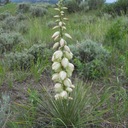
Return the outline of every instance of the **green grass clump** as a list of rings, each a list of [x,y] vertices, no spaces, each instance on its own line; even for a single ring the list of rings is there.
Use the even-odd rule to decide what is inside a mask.
[[[0,6],[0,13],[7,12],[12,13],[10,14],[15,14],[16,12],[16,4],[14,3],[10,3],[3,6]]]
[[[123,51],[125,51],[128,46],[127,44],[127,40],[128,26],[128,19],[127,17],[124,17],[117,19],[111,26],[109,30],[107,32],[105,37],[105,41],[107,45],[110,45],[114,48],[116,48],[122,52]]]

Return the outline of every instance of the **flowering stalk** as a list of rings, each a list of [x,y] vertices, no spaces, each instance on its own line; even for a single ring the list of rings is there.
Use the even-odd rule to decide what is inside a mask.
[[[73,98],[69,96],[69,93],[72,92],[73,88],[75,87],[72,83],[70,79],[71,76],[74,69],[74,65],[73,64],[69,62],[72,58],[73,56],[72,51],[71,53],[69,46],[68,48],[67,43],[65,39],[64,38],[66,37],[71,39],[72,38],[69,34],[65,32],[66,28],[66,23],[64,22],[68,19],[64,17],[64,10],[68,8],[62,6],[62,1],[60,0],[57,5],[57,8],[54,9],[58,12],[58,15],[55,15],[56,21],[58,25],[53,28],[54,29],[58,29],[52,36],[53,40],[54,38],[55,43],[52,48],[57,50],[53,53],[52,59],[53,63],[52,66],[52,70],[54,70],[54,75],[53,73],[52,79],[55,83],[55,84],[54,88],[56,93],[55,98],[56,100],[61,98],[62,99],[71,99]]]

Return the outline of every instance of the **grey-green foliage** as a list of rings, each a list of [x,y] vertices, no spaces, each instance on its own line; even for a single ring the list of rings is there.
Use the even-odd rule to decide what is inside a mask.
[[[12,70],[17,68],[22,70],[23,68],[23,70],[26,69],[30,68],[31,62],[33,62],[34,58],[34,56],[30,54],[29,55],[27,51],[22,51],[24,52],[16,52],[14,53],[12,52],[8,54],[5,54],[5,58],[8,65],[11,70],[12,68]]]
[[[1,98],[0,103],[0,127],[2,127],[5,123],[5,121],[10,112],[10,98],[8,94],[4,93],[3,92],[1,96],[0,100]]]
[[[67,0],[65,3],[66,7],[68,7],[68,12],[70,13],[80,11],[86,11],[90,10],[97,9],[101,8],[105,2],[105,0]]]
[[[39,56],[43,58],[43,59],[50,58],[50,57],[52,54],[52,50],[48,49],[47,46],[46,46],[42,44],[35,44],[30,48],[28,49],[28,53],[34,56],[35,60],[35,62],[36,62]]]
[[[3,20],[9,16],[10,16],[10,13],[6,12],[4,12],[0,14],[0,21]]]
[[[28,30],[28,26],[29,28],[28,23],[26,19],[28,18],[23,14],[20,13],[15,16],[11,16],[11,15],[7,17],[1,22],[0,27],[4,29],[5,32],[16,31],[23,33],[26,33]]]
[[[0,53],[3,53],[9,51],[16,45],[20,43],[24,43],[24,39],[21,35],[21,34],[13,32],[14,33],[1,33],[0,36]]]
[[[10,16],[6,18],[3,22],[3,28],[6,29],[14,30],[15,27],[17,23],[16,17],[14,16]]]
[[[109,53],[108,50],[105,49],[102,45],[98,44],[97,43],[90,40],[87,40],[83,41],[75,45],[71,45],[70,47],[72,52],[73,52],[74,56],[74,59],[73,60],[76,67],[76,72],[77,70],[78,74],[84,78],[98,78],[104,75],[105,75],[107,69],[106,64],[107,66],[107,61],[109,57]]]
[[[40,17],[44,16],[47,12],[47,9],[45,8],[43,8],[39,6],[31,6],[30,9],[30,14],[34,17]]]
[[[23,13],[19,13],[16,15],[16,19],[19,21],[26,20],[27,18]]]
[[[16,29],[17,31],[23,34],[27,33],[29,29],[29,24],[25,21],[21,21],[18,25],[17,23]]]
[[[17,8],[18,12],[20,12],[25,13],[29,11],[31,5],[28,3],[21,3],[19,4],[18,4]]]
[[[6,61],[11,69],[17,68],[24,69],[29,69],[32,64],[37,62],[38,57],[42,57],[40,58],[44,60],[46,59],[49,59],[52,53],[51,54],[51,50],[50,50],[43,45],[41,44],[36,44],[34,45],[28,49],[26,49],[21,52],[17,52],[8,54],[5,55]]]

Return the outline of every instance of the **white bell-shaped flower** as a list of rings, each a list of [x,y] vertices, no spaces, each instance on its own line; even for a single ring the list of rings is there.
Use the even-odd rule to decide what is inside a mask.
[[[60,97],[66,99],[68,98],[68,93],[66,91],[63,91],[60,93]]]
[[[67,73],[65,71],[61,71],[59,74],[60,79],[63,80],[67,77]]]
[[[61,62],[62,65],[65,69],[69,64],[69,62],[67,58],[63,58]]]
[[[60,60],[62,58],[63,54],[64,53],[60,50],[56,50],[58,51],[54,52],[53,56],[54,56],[52,60],[54,61],[55,60]]]
[[[55,96],[55,100],[61,99],[59,98],[61,97],[60,94],[56,94]]]
[[[58,62],[54,62],[52,65],[52,70],[54,70],[56,72],[60,70],[61,68],[61,64]]]
[[[64,81],[64,85],[67,87],[71,87],[72,83],[70,79],[68,78],[67,77]]]
[[[54,87],[55,91],[59,93],[63,91],[63,89],[62,84],[58,83],[56,83]]]
[[[60,74],[56,73],[52,75],[52,80],[55,81],[59,81],[60,80],[59,75]]]
[[[69,60],[73,58],[73,56],[72,52],[64,51],[64,53],[65,57],[69,59]]]
[[[67,72],[69,70],[73,72],[74,68],[74,65],[71,63],[69,63],[67,67]]]

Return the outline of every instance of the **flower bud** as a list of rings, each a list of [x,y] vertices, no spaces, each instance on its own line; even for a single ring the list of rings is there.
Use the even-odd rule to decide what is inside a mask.
[[[72,83],[71,88],[75,88],[75,87]]]
[[[67,58],[63,58],[61,62],[62,66],[65,68],[68,66],[69,62]]]
[[[63,24],[60,20],[59,25],[61,28]]]
[[[64,47],[65,52],[66,51],[71,52],[69,47],[66,45]]]
[[[62,48],[65,44],[65,41],[62,37],[60,41],[60,45]]]
[[[58,8],[53,8],[55,9],[53,10],[60,11],[60,9]]]
[[[56,72],[60,70],[61,66],[62,65],[58,62],[54,62],[52,65],[52,70],[54,70]]]
[[[58,15],[53,16],[56,18],[57,18],[61,17]]]
[[[63,90],[62,85],[60,83],[56,83],[54,87],[56,92],[62,92]]]
[[[64,81],[64,85],[67,87],[71,87],[72,83],[70,79],[68,78],[67,77]]]
[[[52,36],[52,38],[54,38],[60,34],[60,32],[59,31],[55,32]]]
[[[53,45],[53,49],[55,49],[59,46],[59,42],[57,42]]]
[[[55,26],[51,29],[55,29],[59,27],[60,26]]]
[[[59,12],[63,14],[64,14],[64,11]]]
[[[65,36],[71,39],[73,38],[67,33],[65,33]]]
[[[67,92],[72,92],[72,88],[69,87],[67,88],[66,89]]]
[[[65,71],[61,71],[59,74],[60,79],[63,80],[66,78],[67,74]]]
[[[69,100],[73,100],[73,98],[72,97],[68,97]]]
[[[62,58],[63,54],[64,53],[60,50],[56,50],[58,51],[54,52],[53,56],[54,56],[53,60],[57,60],[55,59],[60,60]]]
[[[69,98],[68,97],[68,93],[66,91],[62,91],[60,94],[60,98],[61,97],[65,99]]]

